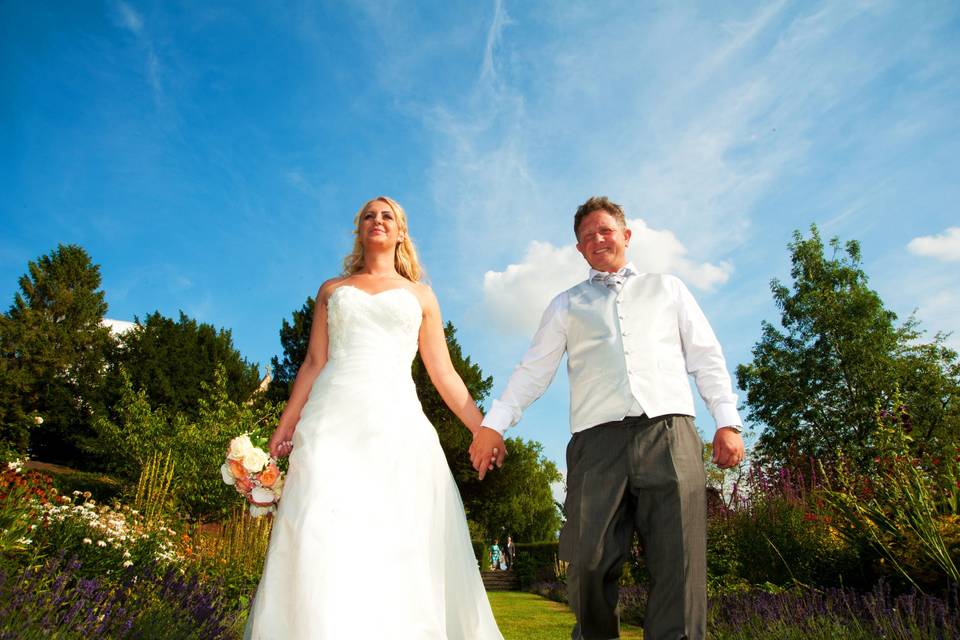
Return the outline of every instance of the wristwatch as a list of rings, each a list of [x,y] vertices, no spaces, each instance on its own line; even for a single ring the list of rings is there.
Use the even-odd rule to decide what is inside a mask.
[[[729,429],[733,431],[738,434],[742,434],[742,426],[740,425],[725,425],[723,428]]]

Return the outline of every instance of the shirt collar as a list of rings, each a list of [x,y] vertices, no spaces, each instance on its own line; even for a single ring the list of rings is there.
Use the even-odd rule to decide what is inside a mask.
[[[632,262],[628,262],[619,270],[616,272],[624,276],[639,275],[639,272]],[[592,280],[595,276],[599,275],[603,276],[607,274],[607,272],[596,270],[590,267],[588,278]]]

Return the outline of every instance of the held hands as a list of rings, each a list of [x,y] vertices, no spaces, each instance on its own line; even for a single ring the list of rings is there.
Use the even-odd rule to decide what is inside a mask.
[[[724,426],[716,431],[713,442],[713,453],[712,462],[722,469],[730,468],[739,464],[743,461],[745,453],[745,448],[742,436],[733,429]]]
[[[487,472],[494,469],[494,464],[497,468],[502,467],[507,452],[502,435],[495,430],[487,427],[481,427],[474,435],[473,441],[468,450],[474,469],[478,471],[479,480],[483,480]]]
[[[286,426],[281,423],[275,430],[269,439],[268,446],[269,452],[272,457],[276,458],[288,456],[291,452],[293,447],[292,440],[295,429],[295,425],[291,426]]]

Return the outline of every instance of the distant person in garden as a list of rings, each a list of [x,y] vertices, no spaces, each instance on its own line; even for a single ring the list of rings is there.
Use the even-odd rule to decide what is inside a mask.
[[[501,560],[501,550],[499,546],[499,539],[495,539],[491,547],[490,554],[490,569],[493,570],[499,569],[500,564]]]
[[[502,432],[519,421],[523,411],[547,389],[565,352],[568,358],[571,440],[567,449],[566,521],[560,536],[560,558],[568,562],[568,596],[577,620],[573,639],[604,640],[619,637],[617,584],[635,529],[643,539],[652,584],[644,627],[644,640],[703,640],[706,626],[706,506],[703,446],[693,422],[694,404],[687,374],[693,375],[701,396],[718,425],[713,440],[713,461],[724,469],[739,464],[745,455],[735,397],[721,348],[705,316],[684,284],[674,276],[640,272],[625,256],[631,237],[622,208],[605,197],[594,197],[579,207],[573,219],[578,250],[590,266],[588,279],[556,296],[544,312],[539,329],[499,400],[495,401],[476,435],[470,451],[474,466],[482,476],[492,455],[502,463]]]
[[[343,275],[324,282],[318,292],[306,359],[298,371],[288,402],[268,445],[272,456],[290,455],[289,473],[274,522],[263,574],[248,619],[244,638],[256,640],[340,639],[355,638],[501,640],[474,556],[463,507],[436,432],[423,413],[411,375],[411,363],[417,351],[441,397],[470,431],[479,431],[482,416],[450,360],[437,298],[420,280],[422,272],[402,207],[386,196],[366,202],[356,215],[354,251],[345,259]],[[350,555],[333,551],[346,545],[352,549]],[[402,579],[375,579],[386,574]]]
[[[507,541],[505,547],[506,569],[512,569],[515,558],[516,551],[511,535],[507,535]]]

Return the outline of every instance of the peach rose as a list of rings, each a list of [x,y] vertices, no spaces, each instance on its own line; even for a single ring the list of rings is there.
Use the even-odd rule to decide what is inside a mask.
[[[275,464],[271,463],[260,473],[259,479],[262,486],[266,487],[270,487],[275,483],[279,476],[280,472],[279,468]]]
[[[248,475],[246,470],[242,462],[238,460],[230,459],[228,462],[230,470],[235,479],[239,479],[244,478]]]
[[[246,477],[237,478],[235,487],[242,493],[247,494],[251,491],[253,487],[253,483]]]

